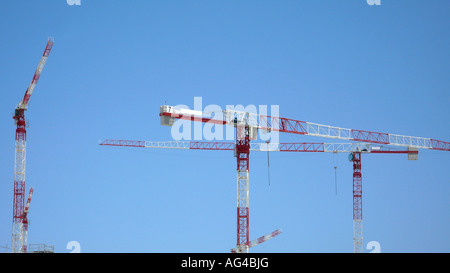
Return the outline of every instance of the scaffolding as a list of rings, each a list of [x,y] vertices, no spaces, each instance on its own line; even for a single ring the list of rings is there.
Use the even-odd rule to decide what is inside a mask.
[[[54,253],[54,247],[53,245],[39,244],[29,244],[29,253]]]

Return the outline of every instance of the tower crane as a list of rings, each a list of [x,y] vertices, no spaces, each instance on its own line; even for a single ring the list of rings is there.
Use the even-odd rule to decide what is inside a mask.
[[[429,138],[400,135],[355,129],[350,129],[285,118],[273,116],[269,116],[233,110],[223,110],[223,119],[206,118],[207,113],[164,105],[160,107],[160,115],[162,125],[172,125],[175,119],[181,119],[221,125],[231,125],[235,127],[239,124],[250,128],[253,133],[257,130],[269,131],[273,131],[319,137],[378,144],[391,145],[413,149],[430,149],[435,150],[450,151],[450,142],[443,141]]]
[[[248,172],[250,136],[255,137],[258,130],[269,132],[271,131],[337,139],[351,141],[357,141],[375,144],[391,145],[401,147],[406,147],[410,151],[408,159],[414,160],[418,159],[415,150],[424,149],[450,151],[450,142],[443,141],[429,138],[409,136],[355,129],[350,129],[274,116],[270,116],[227,109],[222,111],[221,118],[208,118],[208,113],[175,107],[174,106],[162,105],[160,109],[161,124],[170,126],[174,124],[176,119],[181,119],[221,125],[230,125],[236,127],[236,152],[238,163],[238,192],[247,192],[247,197],[241,198],[248,201]],[[353,171],[353,231],[354,253],[362,252],[362,185],[360,153],[355,149],[352,153]],[[248,207],[243,209],[238,209],[238,233],[242,234],[246,233],[245,240],[240,240],[238,234],[238,248],[245,249],[248,244]],[[240,175],[242,167],[246,167],[247,175]]]
[[[24,229],[24,223],[27,223],[26,214],[24,210],[25,192],[26,148],[26,130],[27,124],[24,114],[28,107],[29,100],[36,86],[54,43],[54,38],[49,38],[42,56],[31,82],[26,91],[24,96],[15,109],[13,117],[16,126],[15,143],[15,165],[14,188],[13,211],[12,242],[12,252],[15,253],[26,252],[27,233]]]
[[[110,140],[105,141],[100,145],[139,147],[220,150],[234,150],[237,161],[237,185],[238,189],[237,216],[237,237],[236,252],[248,252],[250,244],[249,235],[249,155],[254,146],[251,140],[256,138],[258,130],[268,132],[272,131],[352,141],[351,143],[281,143],[274,149],[272,145],[266,144],[266,150],[274,151],[299,152],[336,152],[343,151],[352,153],[352,160],[354,164],[353,187],[354,252],[362,252],[362,187],[360,154],[364,152],[371,153],[408,153],[408,159],[417,160],[418,149],[426,149],[450,151],[450,142],[427,138],[385,133],[355,129],[350,129],[279,117],[262,115],[229,109],[222,111],[222,118],[209,118],[209,113],[166,105],[162,105],[160,109],[161,125],[172,126],[177,119],[200,122],[218,125],[230,125],[236,128],[236,143],[206,142],[191,141],[187,142],[161,142]],[[407,148],[402,151],[380,150],[381,147],[372,147],[375,144],[390,145]],[[264,143],[257,144],[261,148]]]
[[[360,172],[360,161],[361,153],[369,153],[378,154],[382,153],[393,154],[407,154],[409,159],[413,160],[417,159],[418,151],[410,150],[389,150],[379,146],[376,146],[371,143],[316,143],[312,142],[292,143],[279,143],[275,149],[271,143],[250,143],[249,151],[263,151],[286,152],[316,152],[347,153],[359,155],[359,174]],[[100,143],[100,145],[111,146],[169,149],[211,150],[230,151],[236,151],[236,144],[232,142],[208,141],[149,141],[119,140],[108,139]],[[362,252],[362,184],[354,180],[354,252]],[[240,226],[242,223],[238,213],[237,221],[238,219],[237,247],[232,249],[232,252],[243,252],[244,249],[247,252],[249,248],[263,242],[280,234],[281,230],[277,230],[268,235],[259,238],[250,242],[246,246],[239,245],[241,233]],[[238,202],[240,197],[238,188]],[[354,174],[357,170],[358,169],[354,169]],[[238,172],[238,180],[239,178],[239,170]],[[248,232],[247,228],[244,232]]]

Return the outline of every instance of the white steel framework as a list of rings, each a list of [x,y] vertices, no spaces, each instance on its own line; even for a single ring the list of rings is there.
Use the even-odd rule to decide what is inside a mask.
[[[359,151],[363,153],[367,153],[376,152],[382,150],[386,152],[387,147],[375,144],[354,142],[350,143],[316,143],[306,142],[304,143],[250,143],[250,151],[280,151],[291,152],[302,151],[321,152],[344,153]],[[113,146],[139,147],[146,148],[177,149],[190,149],[213,150],[235,150],[235,142],[225,142],[190,141],[144,141],[122,140],[113,140],[109,139],[101,142],[100,145]],[[391,151],[395,153],[396,149]]]
[[[238,217],[238,226],[237,224],[239,237],[238,239],[239,243],[237,244],[236,251],[238,253],[248,253],[250,247],[247,241],[248,240],[249,220],[249,174],[249,170],[237,170],[237,213],[242,217]]]
[[[15,145],[15,156],[14,197],[13,217],[12,232],[12,253],[20,253],[24,251],[24,244],[23,221],[22,216],[24,208],[25,196],[25,186],[26,144],[26,140],[22,138],[16,138]]]

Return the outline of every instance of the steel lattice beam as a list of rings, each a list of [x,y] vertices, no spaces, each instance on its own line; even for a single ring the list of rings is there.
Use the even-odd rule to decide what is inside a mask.
[[[450,151],[450,142],[420,137],[408,136],[364,130],[344,128],[285,118],[272,116],[268,116],[232,110],[226,110],[222,111],[224,119],[203,118],[202,112],[198,111],[194,114],[195,111],[164,105],[161,108],[160,116],[176,119],[181,119],[221,125],[230,125],[234,126],[238,123],[249,125],[264,131],[276,131],[280,132],[338,139],[389,145],[427,149]]]

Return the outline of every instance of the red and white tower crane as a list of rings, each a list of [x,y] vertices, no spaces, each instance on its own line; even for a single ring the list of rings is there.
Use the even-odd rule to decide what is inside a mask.
[[[450,142],[442,141],[428,138],[408,136],[344,128],[272,116],[261,115],[233,110],[222,110],[222,119],[209,118],[210,113],[174,107],[174,106],[163,105],[160,109],[161,124],[171,126],[175,123],[176,119],[195,121],[219,125],[230,125],[236,127],[236,143],[218,142],[180,141],[161,142],[114,140],[107,140],[99,145],[105,145],[135,147],[158,148],[199,149],[208,150],[234,150],[237,160],[237,241],[235,252],[247,252],[251,244],[249,240],[249,155],[251,150],[260,151],[313,152],[352,152],[351,160],[354,164],[353,187],[353,194],[354,252],[362,252],[362,197],[361,152],[374,153],[407,153],[409,159],[417,159],[418,149],[428,149],[450,151]],[[273,131],[337,139],[364,143],[276,143],[276,148],[266,143],[256,143],[256,147],[250,140],[256,139],[258,129],[267,132]],[[407,150],[400,151],[382,150],[380,146],[374,148],[372,144],[390,145],[407,148]],[[264,144],[266,148],[262,150]]]
[[[239,175],[239,167],[248,169],[248,157],[249,153],[247,148],[251,139],[249,138],[242,140],[242,135],[248,136],[255,135],[256,130],[269,131],[276,131],[280,132],[329,138],[352,141],[357,141],[377,144],[390,145],[408,148],[409,154],[409,159],[417,159],[417,154],[413,153],[420,149],[430,149],[435,150],[450,151],[450,142],[427,138],[384,133],[355,129],[350,129],[285,118],[273,116],[269,116],[232,110],[226,110],[222,111],[222,115],[223,119],[218,119],[204,118],[210,114],[196,111],[181,109],[171,106],[163,105],[160,109],[161,121],[163,125],[172,125],[175,119],[180,119],[204,122],[214,124],[231,125],[236,127],[236,153],[238,156],[238,173]],[[362,188],[361,163],[359,150],[352,150],[352,160],[354,168],[353,181],[353,231],[354,253],[362,252]],[[248,245],[248,215],[244,209],[238,210],[238,243],[237,250],[241,247],[245,249],[244,244]],[[241,179],[238,177],[238,192],[248,190],[248,176],[246,180],[247,184],[243,184]],[[245,232],[247,236],[239,236]],[[395,151],[387,151],[390,153],[395,153]],[[240,126],[245,129],[239,129]]]
[[[25,200],[25,187],[26,153],[26,128],[27,126],[24,114],[28,107],[29,100],[36,86],[51,50],[54,42],[53,38],[49,38],[43,54],[30,84],[24,96],[15,109],[13,118],[17,127],[15,137],[15,165],[14,188],[13,211],[12,240],[12,252],[17,253],[26,252],[27,235],[27,231],[24,230],[24,222],[27,226],[26,213],[24,210]]]
[[[409,150],[391,150],[369,143],[325,143],[303,142],[301,143],[280,143],[275,146],[269,143],[249,143],[249,152],[267,151],[274,152],[297,152],[342,153],[358,154],[360,159],[361,153],[374,154],[408,154],[408,159],[416,159],[419,151]],[[206,150],[235,151],[237,157],[237,145],[231,142],[211,141],[150,141],[118,140],[108,139],[100,143],[100,145],[109,146],[149,148],[165,149]],[[362,184],[354,182],[354,188],[360,191],[354,191],[354,252],[362,252]],[[232,252],[248,252],[249,248],[263,242],[280,234],[281,230],[277,230],[272,233],[249,242],[245,247],[239,245],[240,239],[244,236],[240,235],[245,232],[245,238],[248,238],[248,225],[249,221],[248,212],[244,221],[242,221],[238,210],[237,219],[237,247],[232,249]],[[245,185],[241,185],[241,180],[238,168],[238,200],[246,198],[245,202],[248,206],[248,171],[243,175],[247,177]],[[359,174],[360,172],[360,160],[359,162]],[[244,197],[242,193],[245,193]]]

